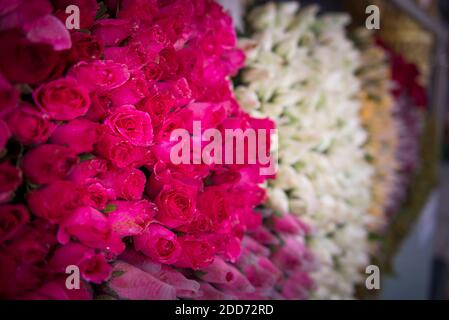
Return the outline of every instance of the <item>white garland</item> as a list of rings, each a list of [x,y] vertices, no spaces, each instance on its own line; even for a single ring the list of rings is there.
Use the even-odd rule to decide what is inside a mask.
[[[276,210],[297,214],[313,228],[310,245],[320,264],[319,270],[313,274],[317,287],[313,297],[323,299],[353,299],[354,285],[362,280],[362,274],[369,261],[366,225],[370,222],[367,210],[371,201],[371,177],[374,171],[366,161],[363,146],[367,136],[359,117],[360,105],[356,97],[361,85],[355,74],[360,62],[359,53],[347,38],[345,28],[349,18],[344,15],[329,14],[317,17],[318,8],[313,6],[298,10],[298,3],[269,4],[254,8],[247,17],[251,37],[240,39],[240,44],[247,54],[247,63],[241,77],[242,84],[235,89],[241,106],[255,117],[271,117],[276,121],[279,135],[279,166],[276,179],[268,184],[269,205]]]

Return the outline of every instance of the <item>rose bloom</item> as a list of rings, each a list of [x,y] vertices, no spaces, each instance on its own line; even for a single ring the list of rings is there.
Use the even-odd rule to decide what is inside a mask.
[[[209,265],[214,261],[215,249],[213,245],[208,241],[200,238],[196,238],[191,236],[183,236],[178,238],[182,248],[181,254],[178,260],[175,265],[182,268],[191,268],[195,270],[200,269]]]
[[[101,40],[94,36],[84,33],[76,32],[71,34],[72,41],[71,56],[72,61],[87,61],[100,59],[103,52],[103,44]]]
[[[121,137],[129,143],[133,145],[146,147],[151,145],[153,138],[153,133],[151,119],[148,113],[137,110],[132,105],[127,105],[115,109],[105,121],[105,125],[110,129],[112,133]]]
[[[120,254],[125,248],[125,247],[120,238],[112,229],[111,225],[107,218],[100,212],[90,207],[81,207],[73,211],[75,212],[61,223],[58,233],[58,241],[63,244],[67,243],[72,235],[83,244],[89,247],[106,250],[114,254]]]
[[[111,273],[112,267],[107,262],[104,253],[95,253],[95,250],[82,245],[78,243],[71,242],[57,249],[53,255],[49,262],[49,269],[58,273],[65,273],[65,270],[68,265],[75,265],[79,266],[81,276],[86,280],[98,284],[108,279]]]
[[[42,85],[33,93],[33,97],[36,104],[44,113],[48,114],[51,119],[58,120],[71,120],[76,118],[85,114],[89,108],[90,104],[90,98],[87,90],[76,81],[70,78],[61,78]]]
[[[11,205],[0,205],[0,244],[14,237],[17,233],[29,220],[29,214],[25,206],[19,204],[15,205]]]
[[[17,139],[20,142],[24,144],[37,144],[46,142],[55,127],[55,125],[50,121],[46,115],[32,107],[33,106],[24,102],[18,108],[8,115],[7,120],[10,129],[12,133]]]
[[[141,199],[145,187],[146,179],[145,175],[141,170],[134,168],[125,168],[121,169],[111,170],[105,173],[101,174],[98,178],[105,187],[113,190],[115,194],[118,199],[129,200],[129,201]]]
[[[76,184],[70,181],[56,181],[42,188],[34,190],[26,195],[26,199],[29,207],[34,214],[48,220],[53,223],[58,223],[68,216],[80,205],[81,197],[80,187]]]
[[[134,237],[134,242],[136,250],[140,251],[157,262],[168,264],[175,263],[181,253],[181,248],[177,240],[177,236],[171,231],[159,224],[153,223],[147,229],[144,233],[138,236]]]
[[[49,144],[42,144],[26,153],[22,160],[21,166],[26,177],[34,184],[46,184],[66,177],[79,161],[77,154],[71,149],[67,147]]]
[[[178,184],[174,185],[165,185],[159,193],[155,201],[159,209],[159,213],[156,217],[161,223],[171,228],[176,228],[186,224],[192,221],[196,213],[195,203],[196,195],[196,190],[193,188],[186,185]]]
[[[77,153],[88,153],[93,151],[94,145],[98,140],[102,133],[101,126],[97,123],[84,119],[75,119],[63,125],[58,126],[58,127],[53,133],[50,140],[51,143],[67,146]]]
[[[80,62],[71,68],[68,73],[68,75],[78,80],[78,82],[83,84],[89,91],[102,90],[110,90],[118,87],[124,84],[130,77],[130,73],[126,65],[113,62],[109,60],[96,60],[92,62]]]
[[[0,32],[0,72],[12,83],[26,83],[32,85],[38,84],[52,77],[55,77],[61,74],[65,66],[63,53],[54,51],[51,45],[42,43],[32,43],[27,39],[21,30],[17,29],[13,29]]]
[[[14,192],[17,188],[22,182],[22,172],[16,167],[12,165],[8,162],[2,162],[0,165],[0,203],[3,202],[9,201],[12,196],[13,196]]]
[[[108,204],[108,207],[111,207],[110,212],[107,212],[108,219],[112,225],[113,230],[122,237],[127,236],[141,235],[154,220],[154,217],[157,212],[157,208],[155,204],[147,200],[143,199],[138,201],[113,201]]]

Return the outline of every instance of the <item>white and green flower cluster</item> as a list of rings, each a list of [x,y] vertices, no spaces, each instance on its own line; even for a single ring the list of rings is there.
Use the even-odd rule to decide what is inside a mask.
[[[313,6],[299,9],[296,2],[278,4],[270,3],[253,9],[246,17],[248,37],[240,39],[240,44],[247,54],[247,61],[236,88],[236,94],[242,107],[255,117],[270,117],[276,121],[279,135],[279,166],[276,179],[268,184],[269,206],[276,210],[296,214],[313,228],[309,243],[319,263],[319,269],[312,274],[316,282],[315,298],[326,299],[353,299],[355,285],[362,281],[365,269],[369,263],[367,225],[370,219],[367,212],[371,199],[371,178],[374,171],[367,161],[363,146],[367,137],[359,117],[360,104],[356,97],[361,85],[355,74],[360,62],[359,53],[347,37],[345,27],[349,20],[346,15],[332,14],[317,16],[318,7]]]

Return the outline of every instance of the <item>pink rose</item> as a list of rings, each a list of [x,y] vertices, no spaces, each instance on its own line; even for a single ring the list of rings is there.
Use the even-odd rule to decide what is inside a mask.
[[[179,271],[167,266],[163,266],[160,271],[156,272],[155,275],[158,279],[175,287],[177,297],[182,298],[190,298],[200,297],[201,295],[200,289],[200,285],[197,281],[188,279]]]
[[[99,177],[99,179],[105,187],[112,189],[115,193],[117,198],[131,201],[132,200],[140,200],[142,196],[145,187],[146,179],[144,174],[141,170],[133,168],[126,168],[122,169],[119,169],[102,174]]]
[[[0,120],[0,153],[3,152],[9,139],[11,135],[11,133],[9,129],[7,124],[1,119]]]
[[[17,188],[22,182],[22,172],[16,167],[5,161],[5,162],[0,163],[0,203],[9,201],[13,197],[14,193]]]
[[[176,289],[172,286],[158,279],[149,273],[125,262],[118,260],[113,267],[112,278],[108,281],[107,286],[108,291],[113,293],[117,298],[135,300],[172,300],[176,299]],[[114,274],[118,274],[115,277]]]
[[[149,151],[141,147],[137,147],[132,145],[127,141],[120,137],[113,135],[109,133],[104,133],[97,142],[94,147],[95,153],[100,156],[107,159],[118,168],[124,168],[129,166],[133,166],[141,162],[145,158],[145,154]]]
[[[134,237],[135,245],[136,250],[141,251],[154,260],[161,263],[170,264],[176,262],[181,252],[181,248],[177,240],[177,236],[173,232],[158,224],[154,223],[149,225],[146,231],[142,234]]]
[[[0,116],[2,116],[7,113],[14,109],[17,105],[19,101],[19,92],[5,79],[1,73],[0,74]]]
[[[125,247],[120,238],[112,229],[111,225],[107,218],[100,212],[90,207],[82,207],[75,210],[73,214],[64,220],[61,224],[58,233],[58,241],[63,244],[67,243],[71,236],[76,238],[83,244],[89,247],[105,250],[114,254],[120,254],[125,248]]]
[[[29,214],[25,206],[20,204],[14,205],[6,204],[8,205],[0,205],[0,244],[14,237],[17,233],[29,220]]]
[[[191,268],[197,270],[206,267],[214,261],[215,249],[213,245],[211,245],[209,241],[203,239],[190,236],[183,236],[177,238],[180,243],[182,248],[181,254],[175,265],[182,268]]]
[[[38,216],[46,219],[53,223],[58,223],[71,214],[80,204],[81,198],[80,187],[75,183],[68,181],[56,181],[42,188],[34,190],[27,194],[26,198],[28,205],[33,213]]]
[[[0,252],[0,264],[2,272],[0,272],[0,299],[15,299],[19,295],[37,286],[39,282],[38,276],[32,266],[22,264],[15,260],[13,256],[9,255],[5,252]]]
[[[73,169],[69,175],[69,179],[75,182],[82,184],[91,178],[95,178],[101,173],[106,172],[109,168],[107,160],[102,159],[98,158],[94,158],[92,159],[83,161],[77,164]]]
[[[49,144],[42,144],[26,153],[22,160],[21,166],[26,177],[34,184],[46,184],[63,178],[67,176],[73,168],[79,161],[76,153],[71,149],[67,147]]]
[[[146,147],[151,145],[153,138],[153,133],[151,119],[147,113],[137,110],[132,106],[121,106],[123,107],[116,108],[105,121],[105,125],[108,126],[112,133],[123,138],[129,143],[135,146],[141,146]]]
[[[97,122],[102,122],[108,116],[109,109],[113,107],[113,99],[111,91],[107,91],[97,90],[99,91],[94,91],[90,93],[91,100],[92,104],[85,116],[86,119]]]
[[[68,74],[78,80],[78,82],[83,84],[89,91],[93,91],[97,89],[102,90],[108,90],[116,88],[122,85],[130,78],[130,74],[126,65],[113,62],[109,60],[96,60],[92,62],[88,62],[82,61],[75,65],[69,70]]]
[[[44,113],[48,114],[51,119],[58,120],[71,120],[76,118],[85,114],[89,108],[90,104],[90,98],[87,91],[84,87],[80,86],[78,82],[70,78],[61,78],[42,85],[33,93],[33,97],[36,104]]]
[[[105,188],[102,184],[98,182],[94,178],[82,187],[82,197],[81,201],[85,206],[89,206],[101,210],[105,209],[107,202],[115,197],[113,190]]]
[[[164,185],[156,198],[155,202],[157,205],[160,213],[156,216],[157,220],[171,228],[176,228],[189,223],[192,221],[196,213],[196,191],[194,188],[181,184],[175,184],[171,185]]]
[[[46,115],[26,103],[22,103],[20,107],[14,110],[7,118],[8,124],[11,131],[18,141],[24,144],[37,144],[46,142],[55,127],[54,123],[51,123]]]
[[[82,119],[76,119],[69,122],[58,127],[53,133],[50,138],[50,142],[55,144],[68,146],[70,148],[77,154],[82,153],[88,153],[93,151],[94,145],[100,137],[101,133],[101,128],[99,124],[88,120]]]
[[[65,273],[66,267],[69,265],[75,265],[79,267],[81,276],[86,280],[98,284],[108,279],[110,276],[112,268],[107,262],[104,253],[95,253],[94,249],[89,248],[77,243],[71,242],[57,249],[53,255],[49,262],[49,266],[54,272],[61,273]]]
[[[114,201],[109,203],[108,206],[107,215],[108,219],[112,225],[113,230],[122,237],[139,235],[144,232],[153,220],[153,218],[157,211],[157,207],[151,202],[147,200],[140,200],[138,201]]]

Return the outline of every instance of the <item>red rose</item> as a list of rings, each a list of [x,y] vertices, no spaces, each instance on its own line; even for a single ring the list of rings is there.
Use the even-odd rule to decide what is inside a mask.
[[[64,70],[64,53],[60,52],[54,51],[51,45],[40,43],[31,43],[24,35],[21,31],[17,29],[0,32],[0,71],[11,83],[25,83],[34,85],[42,82],[52,77],[59,75]]]
[[[57,181],[42,188],[35,190],[27,194],[26,199],[29,207],[34,214],[38,216],[46,219],[53,223],[57,223],[67,216],[69,216],[80,204],[80,199],[81,195],[79,186],[72,182],[68,181]]]
[[[173,232],[158,224],[152,223],[142,235],[134,237],[135,249],[143,252],[143,253],[157,262],[168,264],[176,262],[181,252],[181,248],[177,240],[177,236]]]
[[[189,223],[192,221],[196,213],[195,203],[196,195],[196,190],[193,188],[186,185],[178,184],[174,185],[165,185],[159,193],[155,201],[159,209],[159,213],[156,217],[161,223],[171,228],[176,228]]]
[[[94,36],[84,33],[76,32],[71,35],[72,39],[71,60],[75,62],[82,61],[87,61],[100,59],[103,52],[103,43],[99,39]]]
[[[48,138],[56,126],[41,112],[37,110],[27,103],[22,103],[20,107],[14,110],[7,118],[8,124],[11,131],[18,141],[24,144],[34,144],[46,142]]]
[[[29,214],[25,206],[19,204],[17,205],[0,205],[0,244],[14,237],[14,236],[29,220]]]
[[[22,160],[21,166],[26,177],[34,184],[46,184],[63,178],[67,176],[79,161],[77,154],[71,149],[67,147],[50,144],[42,144],[26,153]]]
[[[33,94],[34,101],[41,110],[50,116],[51,119],[58,120],[71,120],[76,118],[85,114],[89,108],[90,104],[90,98],[87,90],[78,84],[74,79],[66,78],[63,78],[41,85]]]
[[[0,203],[9,201],[13,195],[18,186],[22,183],[22,175],[21,170],[7,162],[2,162],[0,165]]]

